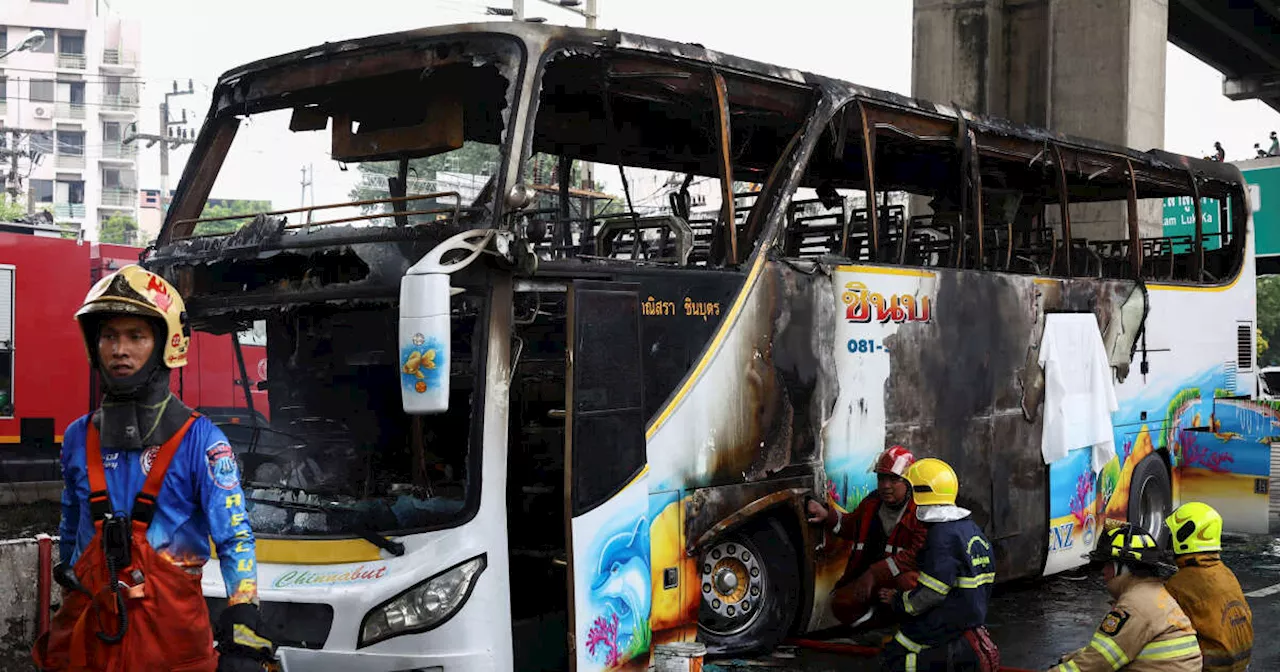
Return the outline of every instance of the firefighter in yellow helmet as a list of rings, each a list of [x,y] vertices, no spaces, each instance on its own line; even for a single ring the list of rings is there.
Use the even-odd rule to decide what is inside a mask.
[[[1199,502],[1191,502],[1180,507],[1166,519],[1178,569],[1177,573],[1167,582],[1166,588],[1190,619],[1198,637],[1205,672],[1244,672],[1249,666],[1253,640],[1252,613],[1236,577],[1220,558],[1222,518],[1211,506]]]
[[[1108,590],[1114,598],[1112,609],[1105,615],[1088,645],[1066,656],[1050,672],[1198,672],[1202,670],[1201,653],[1190,621],[1164,586],[1163,578],[1173,573],[1173,567],[1161,562],[1161,551],[1155,539],[1143,529],[1129,523],[1105,531],[1095,550],[1086,557],[1102,564],[1102,574]]]
[[[901,620],[901,627],[883,651],[880,663],[885,672],[914,672],[918,670],[946,670],[950,672],[996,672],[999,668],[999,654],[985,627],[986,613],[995,578],[995,557],[992,547],[980,528],[970,517],[970,511],[956,505],[959,485],[955,472],[945,461],[927,457],[912,464],[906,476],[912,487],[917,518],[928,527],[925,546],[917,553],[918,587],[904,592],[886,588],[880,591],[881,599],[891,605]]]
[[[182,669],[191,672],[261,672],[273,659],[273,643],[258,635],[255,544],[248,522],[234,454],[222,431],[170,393],[171,370],[186,365],[190,335],[183,299],[168,281],[135,265],[129,265],[95,283],[77,314],[89,358],[104,383],[102,408],[73,422],[65,431],[60,460],[64,477],[59,562],[52,573],[64,592],[61,606],[32,652],[41,670],[109,671]],[[213,649],[209,612],[202,594],[200,572],[210,557],[210,539],[217,551],[229,600],[219,619],[218,650]]]

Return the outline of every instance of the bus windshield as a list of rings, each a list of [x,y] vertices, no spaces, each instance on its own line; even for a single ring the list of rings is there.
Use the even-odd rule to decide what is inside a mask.
[[[395,362],[396,312],[390,308],[355,311],[293,310],[257,321],[258,331],[240,334],[239,352],[201,352],[200,357],[221,357],[238,370],[242,357],[253,409],[245,401],[245,385],[200,399],[203,409],[224,431],[239,461],[250,520],[256,533],[266,535],[342,535],[422,529],[445,525],[460,516],[472,492],[474,467],[470,459],[472,354],[470,347],[485,300],[464,293],[456,299],[451,369],[454,379],[450,412],[441,415],[411,416],[386,410],[399,408],[399,371]],[[218,404],[230,392],[230,407]]]

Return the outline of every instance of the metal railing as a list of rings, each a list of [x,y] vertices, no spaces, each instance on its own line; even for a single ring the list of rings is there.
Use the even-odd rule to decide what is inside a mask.
[[[385,219],[393,220],[398,216],[410,217],[415,216],[447,216],[456,222],[462,209],[460,193],[453,191],[441,191],[432,193],[400,197],[395,197],[311,206],[249,214],[243,214],[205,218],[182,219],[172,223],[176,227],[190,224],[193,232],[197,224],[235,220],[243,220],[242,224],[252,221],[258,214],[273,216],[306,213],[305,221],[285,224],[286,229],[307,229],[335,224]],[[365,207],[382,204],[390,205],[394,208],[398,205],[407,209],[366,213],[361,215],[320,221],[310,221],[315,211],[348,207]],[[455,202],[452,206],[415,210],[408,210],[410,201],[437,200],[451,197]],[[223,232],[212,234],[189,234],[178,238],[210,237],[224,235],[231,232]]]
[[[136,189],[117,187],[102,188],[101,197],[101,205],[109,207],[131,208],[136,204],[138,199],[138,194]]]
[[[74,218],[84,218],[85,214],[85,207],[83,203],[55,203],[54,210],[55,217],[59,219]]]
[[[74,53],[57,53],[57,68],[82,70],[86,69],[86,57],[83,53],[78,54]]]
[[[56,116],[61,118],[82,119],[86,119],[86,106],[81,103],[60,102],[56,104]]]
[[[114,111],[131,111],[137,108],[139,102],[137,97],[133,95],[115,94],[104,94],[102,97],[102,105],[105,110]]]
[[[132,144],[126,145],[119,142],[105,142],[101,149],[101,159],[124,160],[132,160],[136,159],[137,153],[137,146]]]
[[[83,154],[60,153],[60,152],[55,155],[56,157],[55,165],[59,168],[82,169],[85,167],[85,158]]]
[[[131,68],[135,66],[137,62],[136,52],[111,48],[103,49],[103,64],[108,66],[121,67],[127,67]]]

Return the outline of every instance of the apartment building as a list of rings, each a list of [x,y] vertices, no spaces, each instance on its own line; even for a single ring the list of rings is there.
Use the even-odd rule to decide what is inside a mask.
[[[18,166],[23,203],[32,211],[50,210],[57,221],[78,223],[89,240],[97,240],[101,224],[114,215],[138,216],[137,145],[121,143],[138,117],[141,85],[139,65],[141,39],[139,24],[111,14],[103,0],[4,0],[4,11],[0,13],[0,53],[20,43],[32,30],[42,30],[46,39],[39,48],[10,54],[0,61],[0,121],[6,129],[24,129],[17,136],[8,130],[3,133],[6,148],[38,151],[37,157],[20,156]],[[8,179],[14,165],[6,158],[0,170]]]

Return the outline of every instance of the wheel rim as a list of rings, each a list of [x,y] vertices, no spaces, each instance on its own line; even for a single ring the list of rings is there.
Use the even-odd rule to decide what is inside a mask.
[[[721,542],[704,554],[701,560],[702,627],[710,633],[721,636],[737,634],[749,628],[756,621],[764,603],[767,580],[767,570],[755,548],[739,540]]]
[[[1150,487],[1156,478],[1148,476],[1142,483],[1140,488],[1139,509],[1139,525],[1155,538],[1159,537],[1166,514],[1164,510],[1165,505],[1156,488]]]

